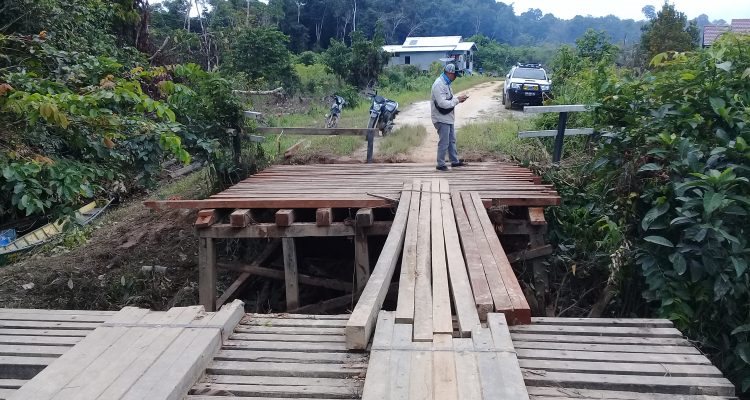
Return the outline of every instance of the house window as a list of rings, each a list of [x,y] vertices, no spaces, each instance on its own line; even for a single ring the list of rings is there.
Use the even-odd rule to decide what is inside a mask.
[[[394,57],[400,57],[400,53],[396,52],[395,52],[393,56]]]
[[[403,62],[407,65],[410,65],[410,56],[405,56],[404,59],[405,61]]]

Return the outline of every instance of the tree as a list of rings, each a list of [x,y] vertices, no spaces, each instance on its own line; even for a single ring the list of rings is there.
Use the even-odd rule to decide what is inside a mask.
[[[656,17],[650,21],[642,28],[641,47],[645,62],[648,64],[653,57],[657,54],[670,51],[682,52],[694,49],[698,43],[698,30],[694,23],[689,23],[685,14],[681,12],[676,11],[674,5],[664,3],[661,10],[657,13]]]
[[[270,86],[282,84],[287,91],[292,91],[296,88],[298,79],[293,69],[291,52],[287,49],[288,37],[276,29],[261,27],[257,28],[244,28],[237,37],[236,42],[231,54],[232,69],[237,72],[245,73],[249,79],[264,81]]]
[[[595,63],[602,61],[606,61],[611,62],[614,58],[617,52],[617,47],[611,44],[609,36],[605,31],[597,31],[589,28],[583,36],[576,40],[576,44],[579,56],[590,60]]]
[[[652,20],[656,18],[656,11],[654,6],[652,5],[646,5],[641,10],[644,15],[647,19]]]

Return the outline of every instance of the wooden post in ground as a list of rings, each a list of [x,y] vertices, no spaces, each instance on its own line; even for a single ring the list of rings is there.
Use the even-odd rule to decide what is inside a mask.
[[[559,112],[558,130],[557,134],[555,138],[555,142],[553,152],[553,163],[559,163],[561,159],[564,138],[568,116],[568,112]]]
[[[299,286],[296,248],[294,238],[282,238],[282,242],[284,265],[286,291],[286,301],[288,310],[296,310],[299,306]]]
[[[216,277],[217,273],[216,268],[216,260],[215,243],[213,238],[199,238],[199,303],[204,306],[205,310],[210,312],[215,311],[216,293]]]
[[[371,129],[367,134],[367,163],[371,163],[373,162],[374,140],[375,135],[374,133],[375,129]]]
[[[370,270],[368,238],[365,232],[365,228],[372,226],[374,221],[372,209],[368,208],[364,208],[357,211],[355,219],[356,223],[355,246],[355,261],[356,293],[360,293],[364,288],[369,278]]]

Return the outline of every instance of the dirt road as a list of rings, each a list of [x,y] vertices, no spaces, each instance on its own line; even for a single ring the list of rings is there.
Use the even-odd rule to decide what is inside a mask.
[[[470,97],[463,103],[456,107],[456,124],[458,140],[460,140],[460,128],[467,124],[480,121],[488,121],[508,118],[510,114],[523,115],[520,111],[505,110],[501,102],[503,81],[495,81],[481,84],[454,95],[465,94]],[[434,162],[436,157],[438,137],[430,117],[430,101],[416,102],[408,108],[400,112],[396,120],[397,124],[421,125],[426,126],[428,133],[423,144],[412,151],[408,158],[412,162]]]

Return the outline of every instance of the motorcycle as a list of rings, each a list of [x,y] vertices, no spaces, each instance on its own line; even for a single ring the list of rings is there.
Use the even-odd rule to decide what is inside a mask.
[[[345,101],[343,97],[336,95],[335,94],[333,103],[330,110],[329,114],[326,115],[326,128],[335,128],[337,125],[340,117],[341,111],[345,103]]]
[[[368,129],[376,128],[381,134],[381,136],[385,136],[393,130],[394,124],[394,120],[399,111],[397,102],[392,100],[387,99],[379,95],[376,92],[371,96],[372,102],[370,109],[370,119],[368,125]]]

